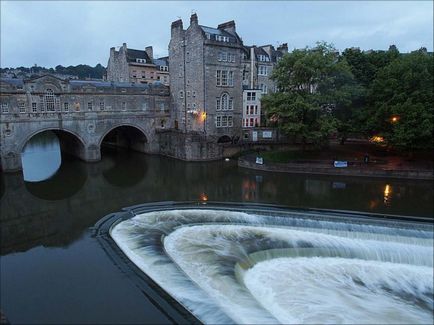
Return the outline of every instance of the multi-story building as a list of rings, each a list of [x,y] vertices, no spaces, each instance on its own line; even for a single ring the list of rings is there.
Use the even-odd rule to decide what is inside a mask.
[[[186,132],[193,131],[199,132],[209,136],[215,136],[221,141],[227,141],[241,135],[242,99],[242,76],[241,63],[243,51],[243,42],[236,32],[235,22],[231,21],[221,24],[216,28],[199,25],[197,14],[192,14],[190,20],[190,26],[184,30],[182,20],[178,20],[172,23],[171,30],[171,39],[169,45],[170,86],[174,113],[175,127]]]
[[[274,67],[284,54],[288,52],[288,45],[284,43],[276,49],[271,45],[258,46],[245,46],[242,63],[243,65],[243,120],[242,124],[244,128],[260,127],[262,118],[261,101],[261,96],[276,91],[276,84],[271,78]]]
[[[152,46],[145,47],[145,51],[127,48],[127,44],[124,42],[117,52],[114,46],[110,50],[110,56],[107,67],[107,81],[139,83],[144,84],[159,82],[169,86],[169,74],[168,57],[164,57],[156,59],[153,58],[153,50]]]

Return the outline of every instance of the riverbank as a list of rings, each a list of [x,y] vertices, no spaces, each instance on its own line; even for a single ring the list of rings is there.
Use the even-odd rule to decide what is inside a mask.
[[[433,180],[434,178],[432,169],[391,169],[373,164],[356,164],[348,165],[348,167],[333,167],[333,161],[324,161],[310,162],[302,161],[283,163],[270,162],[264,159],[262,164],[256,163],[256,155],[246,155],[248,156],[243,156],[238,159],[238,166],[240,167],[258,170],[274,172],[294,173],[301,174],[330,175],[368,177],[393,178],[410,179]]]

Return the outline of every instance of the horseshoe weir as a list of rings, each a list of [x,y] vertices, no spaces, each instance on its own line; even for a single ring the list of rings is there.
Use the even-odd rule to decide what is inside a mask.
[[[96,224],[94,235],[115,262],[139,286],[177,322],[200,322],[214,324],[239,323],[243,324],[310,323],[356,323],[361,319],[370,324],[429,323],[433,322],[433,227],[431,218],[421,218],[314,209],[290,209],[285,207],[261,204],[166,202],[134,206],[109,215]]]

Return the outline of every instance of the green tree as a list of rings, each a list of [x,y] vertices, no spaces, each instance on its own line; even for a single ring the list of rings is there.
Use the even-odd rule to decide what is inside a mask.
[[[278,126],[286,135],[300,138],[304,149],[306,143],[313,143],[319,146],[327,145],[329,136],[337,131],[339,121],[333,116],[332,111],[349,107],[353,93],[353,76],[348,65],[345,60],[339,60],[339,54],[333,46],[323,42],[317,44],[314,48],[296,49],[282,58],[276,66],[271,77],[276,81],[279,92],[264,96],[262,102],[267,118],[271,121],[278,121]]]
[[[408,54],[402,55],[383,68],[379,70],[370,88],[370,104],[366,112],[366,125],[371,134],[375,134],[383,136],[389,145],[411,154],[414,150],[433,148],[433,56],[422,49]]]

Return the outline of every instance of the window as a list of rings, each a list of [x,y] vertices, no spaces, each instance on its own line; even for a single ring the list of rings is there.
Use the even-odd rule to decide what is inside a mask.
[[[37,112],[37,103],[36,102],[32,102],[32,112],[35,113]]]
[[[267,94],[268,91],[267,86],[266,84],[261,84],[261,85],[260,87],[263,94]]]
[[[219,86],[221,85],[221,70],[217,70],[216,73],[216,85]]]
[[[122,111],[126,111],[126,102],[122,102],[121,109]]]
[[[254,92],[247,92],[247,101],[255,101],[256,99],[256,93]]]
[[[254,126],[254,119],[252,118],[250,118],[250,125],[251,127]]]
[[[210,33],[206,33],[206,37],[207,39],[211,39],[211,37]]]
[[[99,104],[100,111],[103,111],[105,108],[105,104],[102,100]]]
[[[43,112],[45,111],[44,98],[44,96],[40,95],[39,100],[40,98],[40,111]]]
[[[223,93],[220,98],[217,98],[216,110],[232,110],[233,108],[233,98],[231,97],[226,93]]]
[[[227,120],[228,120],[226,115],[225,115],[223,116],[222,117],[222,124],[221,122],[222,127],[227,127]]]
[[[254,113],[254,107],[252,104],[250,107],[250,115],[253,115]]]
[[[3,113],[9,113],[9,108],[8,103],[3,103],[1,104],[2,112]]]
[[[222,74],[221,83],[222,86],[226,86],[228,83],[228,71],[224,70],[222,70]]]
[[[233,116],[231,115],[219,115],[217,116],[216,117],[216,127],[232,127],[233,125]]]
[[[235,62],[235,55],[230,53],[228,55],[228,62]]]
[[[181,91],[179,91],[179,98],[182,98],[180,99],[184,98],[184,93],[181,89]]]
[[[229,71],[228,74],[228,84],[229,86],[233,86],[234,83],[233,82],[234,75],[233,71]]]
[[[70,103],[66,102],[64,104],[64,112],[69,112],[69,104]]]
[[[160,66],[160,71],[168,71],[168,66]]]
[[[196,91],[193,91],[192,94],[193,97],[196,97]]]
[[[248,115],[249,115],[249,106],[247,105],[246,107],[245,114]]]
[[[259,55],[258,59],[260,60],[258,61],[265,62],[269,62],[270,60],[268,56],[266,55]]]
[[[189,91],[187,91],[187,97],[190,97],[191,92]]]
[[[255,113],[257,116],[258,112],[258,106],[256,105],[254,106],[255,110]]]
[[[139,63],[146,63],[146,60],[144,59],[136,58],[136,62]]]
[[[267,72],[267,66],[261,65],[259,65],[259,68],[258,75],[266,76],[268,75]]]
[[[192,105],[193,109],[196,109],[197,106],[196,103],[193,103]]]
[[[19,112],[22,113],[26,113],[26,109],[25,104],[24,102],[19,102],[18,104],[19,108]]]
[[[47,112],[50,111],[52,111],[51,112],[55,110],[54,99],[54,91],[53,93],[52,89],[47,89],[45,95],[45,103]]]
[[[93,109],[93,103],[91,102],[89,102],[87,103],[88,111],[92,111]]]
[[[148,102],[143,102],[142,105],[142,109],[143,111],[147,111],[148,109]]]
[[[225,42],[229,42],[229,38],[228,36],[216,35],[216,40],[219,41]]]
[[[160,102],[159,107],[160,105],[160,112],[164,112],[165,110],[165,103],[164,102]]]

